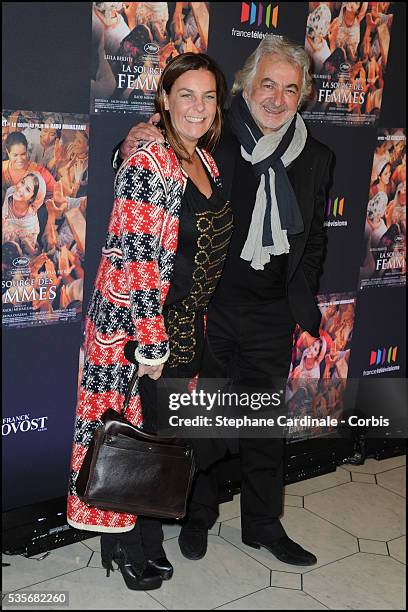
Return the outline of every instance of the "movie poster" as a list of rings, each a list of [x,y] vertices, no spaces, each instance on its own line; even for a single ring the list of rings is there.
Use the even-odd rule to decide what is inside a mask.
[[[2,329],[80,321],[82,315],[88,172],[89,129],[88,116],[62,113],[3,110],[2,123]]]
[[[149,116],[154,110],[154,98],[160,76],[167,63],[176,56],[185,52],[206,52],[208,46],[209,2],[93,2],[92,11],[91,109],[92,113],[131,112]]]
[[[327,417],[340,420],[343,412],[343,400],[346,389],[355,313],[355,294],[331,294],[318,296],[317,300],[322,316],[318,339],[313,338],[297,326],[295,333],[292,361],[286,392],[286,403],[289,418],[306,416],[321,419]],[[308,427],[289,426],[286,437],[293,440],[320,436],[333,433],[336,428],[315,426]]]
[[[360,274],[360,289],[376,286],[400,286],[406,284],[406,140],[405,129],[380,129],[373,161],[367,209]]]
[[[305,119],[345,125],[373,125],[379,118],[387,64],[393,18],[393,2],[310,2],[306,28],[305,47],[311,59],[315,89],[312,100],[302,114]]]

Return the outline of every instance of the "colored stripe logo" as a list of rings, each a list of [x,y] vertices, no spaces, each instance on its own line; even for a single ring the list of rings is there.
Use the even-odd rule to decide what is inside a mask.
[[[271,3],[264,7],[263,3],[260,2],[256,3],[250,2],[252,3],[241,2],[241,23],[249,22],[249,25],[255,25],[260,26],[264,20],[265,25],[269,28],[272,27],[277,28],[278,19],[279,5],[276,5],[273,9]]]
[[[345,203],[344,197],[340,198],[336,197],[334,200],[329,198],[326,211],[326,216],[328,217],[332,215],[333,217],[342,216],[343,216],[343,212]]]
[[[398,346],[392,347],[392,346],[387,349],[385,348],[379,348],[376,350],[371,350],[370,357],[370,366],[375,365],[382,365],[385,363],[394,363],[396,362]]]

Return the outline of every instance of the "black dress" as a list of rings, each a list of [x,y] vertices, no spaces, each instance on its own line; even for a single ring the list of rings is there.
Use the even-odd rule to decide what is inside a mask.
[[[204,346],[204,329],[206,308],[214,292],[223,268],[232,232],[232,214],[229,203],[208,174],[212,189],[212,195],[207,199],[192,182],[189,178],[181,203],[178,243],[174,271],[163,311],[167,333],[169,337],[170,355],[163,369],[162,378],[191,379],[198,373]],[[143,428],[148,431],[157,431],[157,383],[145,375],[138,381],[143,414]]]
[[[191,379],[198,373],[204,345],[205,312],[222,272],[232,232],[232,214],[229,203],[223,193],[214,182],[211,176],[207,173],[212,189],[212,195],[207,199],[189,178],[181,203],[178,243],[174,271],[163,311],[167,333],[169,337],[170,355],[162,371],[162,378],[174,378]],[[165,555],[162,546],[163,536],[161,520],[139,516],[135,526],[131,531],[118,534],[101,534],[101,556],[106,567],[110,566],[115,544],[119,542],[124,545],[134,567],[139,569],[143,568],[147,559],[155,560]],[[152,432],[157,431],[157,382],[145,375],[139,379],[139,387],[143,416],[143,429]]]

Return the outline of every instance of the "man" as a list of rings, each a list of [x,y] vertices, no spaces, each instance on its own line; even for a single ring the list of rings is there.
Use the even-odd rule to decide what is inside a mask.
[[[320,312],[315,302],[324,246],[323,218],[332,160],[332,152],[311,137],[297,111],[310,92],[309,59],[303,48],[277,37],[267,36],[237,74],[233,89],[234,96],[221,140],[213,154],[219,168],[225,189],[229,192],[234,216],[234,231],[222,276],[208,311],[206,335],[206,348],[200,374],[202,378],[230,377],[239,385],[264,387],[274,378],[287,378],[291,359],[293,332],[296,322],[310,335],[309,342],[319,337]],[[239,439],[241,474],[241,512],[242,542],[255,548],[264,547],[282,561],[290,564],[309,565],[316,563],[316,557],[288,538],[279,520],[282,510],[283,486],[283,439]],[[218,517],[218,497],[216,469],[212,467],[199,471],[193,491],[186,521],[179,536],[180,551],[189,559],[201,559],[206,553],[208,532]],[[127,156],[140,139],[159,139],[158,132],[152,125],[140,124],[133,128],[121,146],[121,156]]]

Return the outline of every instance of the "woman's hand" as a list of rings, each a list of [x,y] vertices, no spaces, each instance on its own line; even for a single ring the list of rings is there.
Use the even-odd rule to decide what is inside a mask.
[[[307,347],[310,347],[315,341],[320,339],[320,337],[318,336],[316,337],[311,335],[309,332],[305,331],[304,333],[303,331],[305,342]]]
[[[57,180],[55,184],[53,194],[53,199],[54,203],[58,209],[63,210],[67,207],[68,203],[63,191],[63,186],[61,180]]]
[[[64,309],[67,308],[67,307],[69,303],[69,299],[67,294],[65,285],[63,285],[60,292],[60,297],[59,304],[60,308]]]
[[[60,284],[62,280],[62,276],[57,276],[56,270],[53,261],[49,258],[47,256],[47,260],[45,262],[45,269],[47,277],[53,286],[58,287]],[[49,291],[50,287],[47,287],[47,294],[49,294]]]
[[[69,257],[70,252],[64,244],[60,250],[58,254],[58,266],[59,274],[61,274],[64,280],[69,279],[71,273],[75,266],[71,261],[70,255]]]
[[[55,222],[56,217],[49,213],[48,219],[43,233],[43,239],[45,239],[47,246],[47,250],[51,250],[57,247],[58,240],[58,236],[56,227]]]
[[[331,23],[329,27],[327,36],[329,43],[330,51],[332,52],[335,50],[336,46],[336,42],[338,33],[339,25],[339,20],[337,16]]]
[[[60,137],[55,140],[53,152],[54,150],[54,160],[56,164],[58,164],[63,160],[64,156],[64,146],[62,143]]]
[[[85,172],[87,168],[87,160],[76,159],[74,166],[74,180],[79,183],[80,183]]]
[[[72,265],[74,270],[75,270],[77,278],[84,278],[84,271],[82,265],[80,256],[78,252],[73,252],[69,250],[68,251],[68,256],[69,260]],[[77,250],[78,248],[78,243],[77,245]]]
[[[132,2],[124,2],[123,5],[123,12],[125,13],[128,24],[129,29],[132,30],[136,27],[136,15],[138,6],[136,3]]]
[[[138,372],[138,376],[141,377],[146,374],[151,378],[151,379],[156,380],[161,376],[164,365],[165,364],[162,364],[154,366],[148,366],[143,364],[139,364]]]
[[[31,274],[34,278],[38,273],[40,269],[45,263],[47,259],[47,254],[45,253],[40,253],[36,258],[32,260],[30,266]]]
[[[183,38],[184,32],[184,28],[183,15],[179,7],[181,8],[179,4],[175,10],[172,21],[175,37],[179,39]]]

